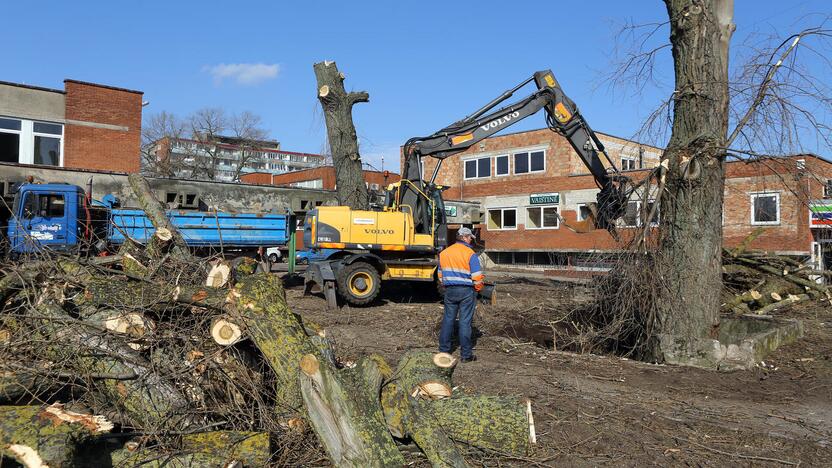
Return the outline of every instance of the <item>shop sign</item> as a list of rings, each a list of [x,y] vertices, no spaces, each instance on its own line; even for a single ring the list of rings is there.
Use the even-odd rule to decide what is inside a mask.
[[[531,194],[530,197],[529,203],[533,205],[554,204],[559,204],[559,193],[541,193],[537,194]]]

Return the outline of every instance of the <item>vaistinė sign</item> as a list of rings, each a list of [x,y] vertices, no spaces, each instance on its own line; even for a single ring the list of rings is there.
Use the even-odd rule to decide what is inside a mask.
[[[552,204],[559,204],[559,193],[540,193],[538,194],[531,194],[530,196],[529,203],[533,205]]]

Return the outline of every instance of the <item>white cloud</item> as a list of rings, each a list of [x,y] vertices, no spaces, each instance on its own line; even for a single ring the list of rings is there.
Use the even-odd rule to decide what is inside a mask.
[[[225,79],[230,79],[240,85],[255,85],[267,80],[277,77],[279,70],[279,65],[275,64],[252,63],[222,64],[203,67],[203,71],[210,73],[213,76],[215,85],[220,85]]]

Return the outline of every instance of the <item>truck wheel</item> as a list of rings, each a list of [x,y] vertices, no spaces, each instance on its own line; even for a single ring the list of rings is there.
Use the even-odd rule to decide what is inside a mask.
[[[337,282],[338,292],[346,302],[352,305],[366,305],[373,301],[379,294],[381,284],[379,275],[376,269],[367,263],[361,262],[356,262],[345,267],[337,274]]]
[[[268,258],[271,263],[277,263],[279,259],[278,255],[275,253],[271,253]]]

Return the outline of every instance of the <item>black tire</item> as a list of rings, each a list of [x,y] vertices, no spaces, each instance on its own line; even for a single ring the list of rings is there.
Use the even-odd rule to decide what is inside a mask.
[[[271,263],[277,263],[279,260],[279,258],[276,253],[273,253],[269,254],[268,258]]]
[[[305,258],[297,262],[297,263],[301,265],[305,265],[309,263],[309,260]]]
[[[341,268],[337,275],[337,289],[340,296],[349,304],[357,306],[366,305],[372,302],[379,295],[381,283],[380,277],[376,269],[368,263],[362,262],[356,262]]]

